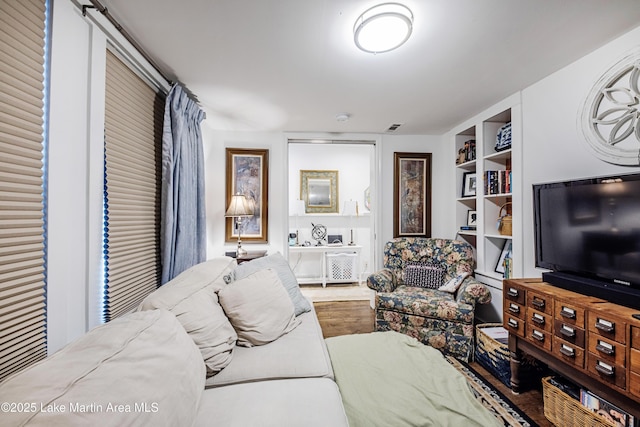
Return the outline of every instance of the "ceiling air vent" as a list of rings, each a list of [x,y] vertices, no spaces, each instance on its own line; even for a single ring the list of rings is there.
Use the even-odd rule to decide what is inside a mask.
[[[386,131],[387,132],[393,132],[397,130],[402,124],[400,123],[393,123],[395,124],[391,124]]]

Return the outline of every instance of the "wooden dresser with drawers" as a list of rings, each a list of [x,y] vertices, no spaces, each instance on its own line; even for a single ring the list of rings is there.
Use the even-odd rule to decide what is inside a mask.
[[[553,286],[538,279],[510,279],[504,281],[503,288],[504,327],[509,331],[509,348],[511,355],[512,391],[519,392],[519,368],[522,351],[544,362],[553,370],[625,409],[640,418],[640,320],[633,318],[631,314],[639,314],[640,310],[635,310]]]

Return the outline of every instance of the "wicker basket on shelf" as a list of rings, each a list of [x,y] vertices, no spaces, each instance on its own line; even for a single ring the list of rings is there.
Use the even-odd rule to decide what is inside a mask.
[[[512,215],[508,211],[508,206],[511,205],[511,202],[507,202],[501,206],[499,213],[499,230],[500,234],[512,236]],[[504,209],[504,214],[502,213]]]

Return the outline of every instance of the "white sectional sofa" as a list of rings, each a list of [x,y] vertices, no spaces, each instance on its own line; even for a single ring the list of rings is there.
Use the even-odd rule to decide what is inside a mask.
[[[0,384],[0,402],[4,402],[0,417],[3,426],[23,425],[34,426],[259,426],[348,426],[347,419],[318,320],[312,306],[291,283],[287,263],[277,254],[237,266],[233,258],[216,258],[191,268],[147,297],[135,312],[96,328],[48,358],[12,376]]]

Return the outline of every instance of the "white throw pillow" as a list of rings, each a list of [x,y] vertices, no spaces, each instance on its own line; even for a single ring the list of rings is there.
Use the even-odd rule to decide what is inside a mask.
[[[266,344],[275,340],[293,329],[300,324],[300,320],[295,316],[294,306],[277,273],[271,269],[265,269],[233,282],[226,287],[219,291],[219,300],[226,314],[238,335],[238,345],[249,347]]]
[[[235,265],[235,259],[228,257],[218,257],[192,267],[165,284],[144,299],[137,310],[151,310],[161,308],[169,310],[173,313],[199,348],[207,368],[207,376],[214,375],[230,363],[237,338],[237,334],[227,318],[218,300],[217,290],[227,286],[222,276],[230,273]]]
[[[466,272],[458,275],[450,280],[445,284],[437,290],[453,293],[455,293],[464,281],[470,274]]]

